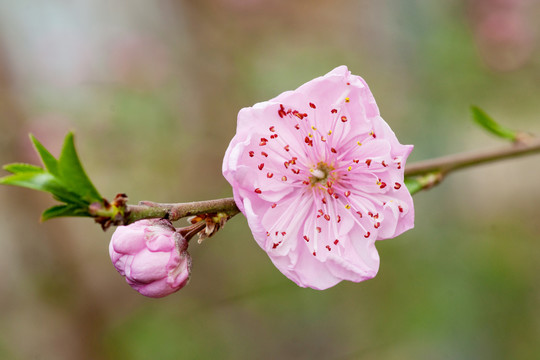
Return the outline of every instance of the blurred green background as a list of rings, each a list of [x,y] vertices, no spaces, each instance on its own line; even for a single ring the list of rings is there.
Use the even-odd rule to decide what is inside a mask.
[[[540,134],[540,2],[536,0],[379,0],[290,1],[280,0],[97,0],[59,1],[3,0],[0,4],[0,164],[21,161],[38,163],[27,136],[30,131],[57,154],[64,134],[73,129],[85,167],[104,197],[124,191],[135,201],[182,202],[231,196],[231,188],[221,175],[221,158],[235,131],[237,110],[268,99],[344,64],[369,83],[382,113],[403,143],[416,145],[410,161],[501,144],[470,122],[469,105],[476,104],[506,125]],[[441,186],[415,196],[416,228],[398,238],[378,243],[382,264],[377,278],[361,284],[344,283],[323,292],[300,288],[280,274],[253,240],[244,217],[234,218],[216,237],[190,247],[194,263],[191,283],[179,292],[162,300],[146,299],[133,291],[111,265],[107,247],[112,230],[104,233],[87,219],[61,219],[38,224],[40,212],[54,202],[47,195],[10,187],[0,187],[0,359],[540,359],[540,158],[536,156],[484,166],[450,176]]]

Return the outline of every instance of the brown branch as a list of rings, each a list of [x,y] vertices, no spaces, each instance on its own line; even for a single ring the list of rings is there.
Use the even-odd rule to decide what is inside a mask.
[[[166,218],[172,221],[178,220],[184,217],[205,214],[224,213],[232,217],[240,212],[233,198],[217,199],[197,202],[168,204],[164,203],[157,203],[145,201],[139,203],[139,205],[128,205],[124,222],[124,224],[129,224],[141,219],[154,218]]]
[[[540,152],[540,138],[519,138],[521,139],[510,146],[487,150],[452,155],[406,165],[405,176],[410,177],[419,177],[423,189],[428,189],[441,182],[447,174],[453,171],[489,162]],[[240,212],[232,197],[213,200],[185,203],[157,203],[146,201],[141,202],[137,205],[127,205],[123,217],[112,225],[126,225],[142,219],[157,218],[164,218],[175,221],[184,217],[207,214],[225,214],[229,219]],[[108,210],[98,213],[106,218],[109,214]]]

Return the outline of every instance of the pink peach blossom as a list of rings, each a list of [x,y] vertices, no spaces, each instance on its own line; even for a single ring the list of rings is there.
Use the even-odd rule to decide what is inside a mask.
[[[157,219],[153,220],[141,220],[127,226],[119,226],[112,236],[109,248],[110,256],[114,266],[120,274],[124,276],[131,287],[143,295],[156,298],[163,297],[177,291],[187,284],[191,269],[191,258],[187,251],[188,243],[174,228],[168,220]]]
[[[358,282],[375,277],[379,266],[379,258],[374,241],[395,237],[414,226],[414,210],[411,196],[404,184],[404,166],[413,146],[400,144],[392,130],[380,116],[378,108],[368,86],[362,78],[352,75],[345,66],[340,66],[324,76],[312,80],[293,91],[288,91],[271,100],[240,110],[238,117],[237,132],[226,152],[223,164],[223,174],[232,185],[235,202],[247,219],[255,239],[280,271],[300,286],[325,290],[343,280]]]

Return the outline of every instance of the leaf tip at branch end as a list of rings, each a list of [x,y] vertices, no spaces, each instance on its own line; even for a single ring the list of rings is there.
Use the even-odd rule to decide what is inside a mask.
[[[519,132],[513,130],[508,128],[501,125],[497,122],[481,108],[475,105],[471,105],[470,108],[471,114],[474,121],[483,128],[492,134],[498,137],[512,141],[517,141]]]

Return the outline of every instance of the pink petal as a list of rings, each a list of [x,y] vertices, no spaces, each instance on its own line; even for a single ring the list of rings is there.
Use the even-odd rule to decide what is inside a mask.
[[[134,258],[130,267],[131,271],[129,276],[132,280],[144,283],[154,281],[167,276],[167,271],[166,266],[168,263],[170,257],[170,253],[166,252],[152,252],[145,249],[138,253]]]

